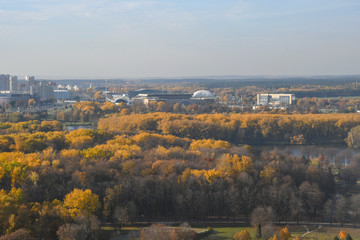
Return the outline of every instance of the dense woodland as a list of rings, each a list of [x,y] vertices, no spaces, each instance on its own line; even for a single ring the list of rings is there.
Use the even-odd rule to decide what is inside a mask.
[[[8,239],[12,236],[20,236],[24,239],[70,239],[96,239],[101,237],[100,226],[108,225],[118,227],[137,222],[170,221],[206,223],[228,221],[265,225],[278,222],[319,221],[360,224],[360,195],[346,195],[347,191],[355,186],[359,177],[359,157],[352,158],[350,165],[332,164],[323,155],[317,158],[295,157],[278,151],[262,152],[248,145],[271,142],[281,142],[294,144],[315,143],[343,143],[351,129],[355,138],[360,120],[360,116],[353,114],[292,115],[270,114],[210,114],[192,115],[165,113],[131,114],[127,108],[116,108],[112,104],[77,103],[70,112],[77,111],[98,114],[121,112],[101,119],[96,130],[84,129],[67,132],[59,121],[31,121],[15,123],[8,122],[0,124],[0,186],[0,229],[1,239]]]
[[[194,115],[159,113],[154,113],[152,114],[114,116],[101,119],[98,124],[98,128],[128,134],[133,134],[141,130],[194,139],[211,139],[224,140],[236,144],[286,143],[297,144],[344,143],[350,129],[360,124],[360,115],[356,114],[311,114],[305,115],[295,114],[291,115],[269,114],[208,114]]]

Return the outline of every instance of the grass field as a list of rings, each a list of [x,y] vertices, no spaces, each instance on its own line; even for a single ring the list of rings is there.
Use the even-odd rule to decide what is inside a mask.
[[[300,237],[307,232],[304,225],[298,225],[296,226],[287,226],[290,232],[292,237],[294,238],[298,235],[301,239],[308,240],[332,240],[340,231],[344,231],[350,234],[354,240],[360,239],[360,228],[350,228],[328,227],[323,227],[318,229],[318,226],[310,225],[306,226],[309,231],[317,230],[309,234],[304,237]],[[255,240],[255,229],[251,227],[219,226],[213,226],[210,234],[200,238],[202,240],[232,240],[235,233],[246,229],[250,233],[251,237]],[[120,232],[118,236],[123,236],[127,235],[127,240],[138,240],[138,231],[142,229],[138,227],[123,227]],[[101,239],[109,239],[115,232],[113,228],[107,228],[102,228],[103,232]],[[192,228],[198,233],[208,230],[202,228]],[[276,229],[277,233],[282,227],[277,226]]]
[[[298,225],[300,226],[289,226],[288,228],[290,232],[292,237],[298,236],[302,239],[311,240],[332,240],[340,231],[344,231],[350,234],[354,240],[356,239],[360,239],[360,229],[352,228],[323,227],[319,229],[314,232],[309,234],[304,237],[300,237],[307,232],[304,226]],[[251,235],[252,239],[256,239],[255,236],[255,229],[250,227],[214,227],[212,233],[208,236],[201,239],[212,240],[228,240],[233,239],[234,234],[241,231],[246,229]],[[310,231],[314,230],[318,228],[317,226],[307,225],[307,227]],[[276,230],[278,231],[283,227],[276,227]]]

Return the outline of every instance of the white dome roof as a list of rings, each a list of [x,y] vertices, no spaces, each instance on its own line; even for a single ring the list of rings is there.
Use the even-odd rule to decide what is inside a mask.
[[[200,91],[196,91],[193,95],[192,97],[195,98],[207,98],[211,97],[210,98],[214,97],[212,93],[210,91],[204,90],[198,90]]]

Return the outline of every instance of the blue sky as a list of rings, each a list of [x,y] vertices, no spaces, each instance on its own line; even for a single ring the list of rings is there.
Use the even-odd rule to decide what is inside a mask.
[[[195,0],[191,1],[187,0],[71,0],[0,0],[0,73],[7,73],[22,76],[29,74],[39,77],[61,78],[174,77],[224,75],[327,75],[360,74],[360,0]]]

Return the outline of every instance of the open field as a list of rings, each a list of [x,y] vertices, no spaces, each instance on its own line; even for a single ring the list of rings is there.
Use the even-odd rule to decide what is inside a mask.
[[[344,231],[350,234],[353,239],[360,239],[360,229],[354,228],[349,228],[327,227],[323,227],[301,238],[303,239],[316,240],[332,240],[340,231]],[[213,227],[213,233],[206,237],[201,239],[212,240],[228,240],[233,239],[234,234],[241,231],[246,229],[249,232],[253,239],[255,239],[255,229],[250,227]],[[307,232],[304,226],[300,225],[298,226],[287,226],[290,232],[292,237],[301,236]],[[307,225],[308,231],[312,231],[318,228],[317,226]],[[278,232],[282,227],[276,227]]]
[[[350,228],[346,227],[342,228],[338,227],[320,227],[313,225],[306,225],[306,227],[304,225],[297,225],[295,226],[287,226],[290,232],[292,237],[298,236],[302,239],[311,240],[333,240],[334,236],[338,234],[340,231],[344,231],[350,234],[353,239],[360,239],[360,228]],[[199,238],[205,240],[232,240],[235,233],[246,229],[250,234],[253,240],[255,238],[255,229],[251,227],[219,226],[213,226],[211,233]],[[120,232],[120,236],[125,237],[124,239],[138,240],[138,231],[142,229],[138,227],[124,227]],[[103,228],[103,237],[108,238],[115,232],[113,228]],[[201,228],[194,228],[192,229],[198,233],[208,230]],[[277,226],[275,231],[278,231],[284,227]],[[306,229],[307,228],[311,233],[307,234],[306,236],[302,237],[307,231]]]
[[[298,225],[294,226],[287,226],[290,232],[292,237],[294,238],[298,235],[301,239],[310,240],[333,240],[334,236],[340,233],[340,231],[344,231],[350,234],[353,239],[360,239],[360,228],[350,228],[346,227],[342,228],[338,227],[319,227],[315,225],[306,225],[306,227],[303,225]],[[210,234],[206,234],[203,236],[200,235],[200,239],[207,240],[232,240],[235,233],[243,230],[247,230],[250,234],[252,239],[256,239],[255,236],[255,229],[251,227],[219,226],[213,226]],[[117,236],[121,236],[121,238],[135,240],[139,240],[138,235],[138,231],[142,229],[138,227],[123,227]],[[115,232],[113,228],[105,227],[107,228],[102,228],[103,232],[102,236],[105,240],[112,236],[114,232]],[[197,228],[192,229],[198,233],[209,230],[207,229]],[[311,233],[307,234],[306,236],[302,237],[307,231],[306,229],[307,228]],[[276,231],[278,231],[284,227],[276,226]]]

